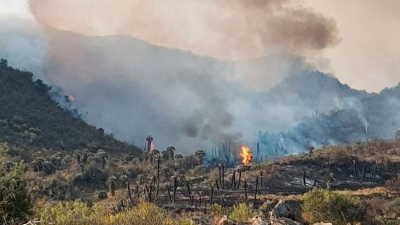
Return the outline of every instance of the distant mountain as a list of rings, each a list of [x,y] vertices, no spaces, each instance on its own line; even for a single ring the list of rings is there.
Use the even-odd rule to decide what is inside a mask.
[[[344,103],[345,99],[351,98],[364,99],[370,95],[364,91],[359,91],[351,88],[347,85],[340,83],[335,77],[316,71],[312,71],[310,72],[304,72],[290,76],[274,87],[268,92],[273,102],[284,102],[286,103],[290,102],[295,103],[300,101],[302,105],[309,107],[315,111],[318,111],[324,113],[336,108],[341,108]]]
[[[111,136],[104,134],[104,129],[90,126],[80,119],[76,111],[61,108],[59,103],[55,102],[48,93],[52,89],[40,80],[32,81],[32,73],[21,71],[8,66],[6,60],[3,59],[0,66],[0,142],[5,142],[12,146],[24,148],[40,148],[69,151],[86,149],[91,150],[95,150],[102,149],[109,152],[125,152],[138,153],[141,151],[134,146],[118,141]]]
[[[380,94],[373,94],[355,90],[344,85],[334,78],[320,73],[315,73],[311,75],[296,76],[296,82],[293,82],[293,77],[282,82],[286,89],[297,90],[290,94],[295,95],[298,99],[316,110],[323,111],[323,113],[318,113],[305,117],[296,125],[286,132],[259,132],[258,139],[261,147],[266,154],[278,156],[296,153],[304,151],[309,147],[319,147],[333,145],[340,145],[349,144],[356,141],[365,141],[378,138],[381,139],[390,139],[394,137],[396,131],[400,129],[400,117],[398,112],[400,111],[400,85],[393,88],[384,89]],[[282,87],[273,89],[273,93],[277,93]],[[329,110],[330,105],[337,105]]]
[[[99,37],[85,36],[57,30],[47,30],[47,36],[51,47],[43,70],[42,79],[53,86],[53,99],[55,93],[65,93],[75,98],[69,105],[81,112],[85,112],[85,122],[103,128],[108,133],[113,133],[118,139],[135,143],[143,147],[147,135],[151,134],[154,138],[155,148],[162,150],[168,146],[176,146],[178,152],[186,154],[200,148],[207,149],[222,143],[231,142],[242,144],[260,142],[266,154],[277,151],[291,153],[302,151],[311,145],[317,147],[325,145],[342,144],[376,138],[391,138],[399,126],[398,107],[399,87],[388,89],[376,94],[359,91],[339,82],[334,76],[305,68],[301,59],[285,55],[275,55],[241,62],[222,60],[199,56],[188,52],[156,46],[127,36],[109,36]]]

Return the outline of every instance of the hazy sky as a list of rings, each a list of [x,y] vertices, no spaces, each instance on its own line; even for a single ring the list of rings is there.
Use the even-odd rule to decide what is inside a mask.
[[[379,91],[385,87],[390,87],[396,85],[400,80],[400,33],[400,1],[394,0],[337,0],[333,1],[323,0],[304,0],[296,3],[328,18],[333,18],[336,22],[339,34],[340,42],[323,50],[318,61],[318,68],[324,71],[331,72],[343,82],[357,89],[364,89],[368,91]],[[33,19],[33,16],[29,13],[27,0],[0,0],[0,16],[16,15],[24,18]],[[191,5],[196,8],[199,5]],[[207,7],[201,10],[208,10]],[[184,7],[190,7],[189,4]]]

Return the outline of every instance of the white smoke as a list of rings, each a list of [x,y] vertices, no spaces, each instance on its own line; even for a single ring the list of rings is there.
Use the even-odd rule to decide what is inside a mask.
[[[35,78],[40,78],[43,73],[43,66],[47,58],[48,46],[48,42],[39,25],[33,21],[28,19],[23,19],[16,17],[0,17],[0,28],[1,32],[0,39],[0,58],[4,58],[8,60],[9,65],[10,65],[23,70],[27,70],[33,72]]]

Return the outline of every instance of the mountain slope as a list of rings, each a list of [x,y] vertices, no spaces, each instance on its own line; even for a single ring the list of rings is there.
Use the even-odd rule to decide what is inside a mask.
[[[341,108],[330,110],[328,112],[304,118],[295,126],[287,132],[272,133],[270,132],[260,132],[258,138],[263,151],[268,154],[273,153],[278,156],[305,151],[309,146],[318,147],[336,145],[343,145],[358,141],[365,141],[377,138],[382,139],[391,139],[400,128],[400,117],[398,113],[400,110],[400,85],[393,88],[387,89],[378,94],[370,94],[362,92],[353,91],[353,94],[347,90],[348,94],[343,94],[346,90],[341,90],[342,94],[337,100],[342,102]],[[325,81],[328,90],[324,92],[321,91],[322,95],[328,93],[330,88]]]
[[[103,130],[88,125],[80,119],[72,116],[72,113],[61,108],[47,93],[50,88],[40,80],[32,83],[32,74],[8,67],[6,61],[3,60],[0,67],[0,142],[6,142],[9,144],[22,147],[28,147],[45,148],[57,150],[67,150],[86,149],[93,150],[100,149],[118,152],[122,151],[139,152],[136,147],[116,140],[111,135],[105,135]]]

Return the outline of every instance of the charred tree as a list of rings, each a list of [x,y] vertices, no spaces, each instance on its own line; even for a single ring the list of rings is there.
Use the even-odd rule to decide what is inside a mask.
[[[247,183],[248,182],[244,181],[244,188],[245,200],[247,201],[248,200],[247,191]]]
[[[238,190],[240,186],[241,180],[241,176],[242,172],[240,171],[239,171],[238,184],[237,182],[236,190]]]
[[[210,199],[210,205],[214,204],[213,203],[214,189],[213,185],[211,188]]]
[[[256,207],[257,193],[258,189],[259,177],[257,176],[256,180],[255,191],[253,205],[254,210]]]
[[[357,164],[356,160],[353,160],[354,168],[354,178],[357,182],[358,178],[357,169]]]

